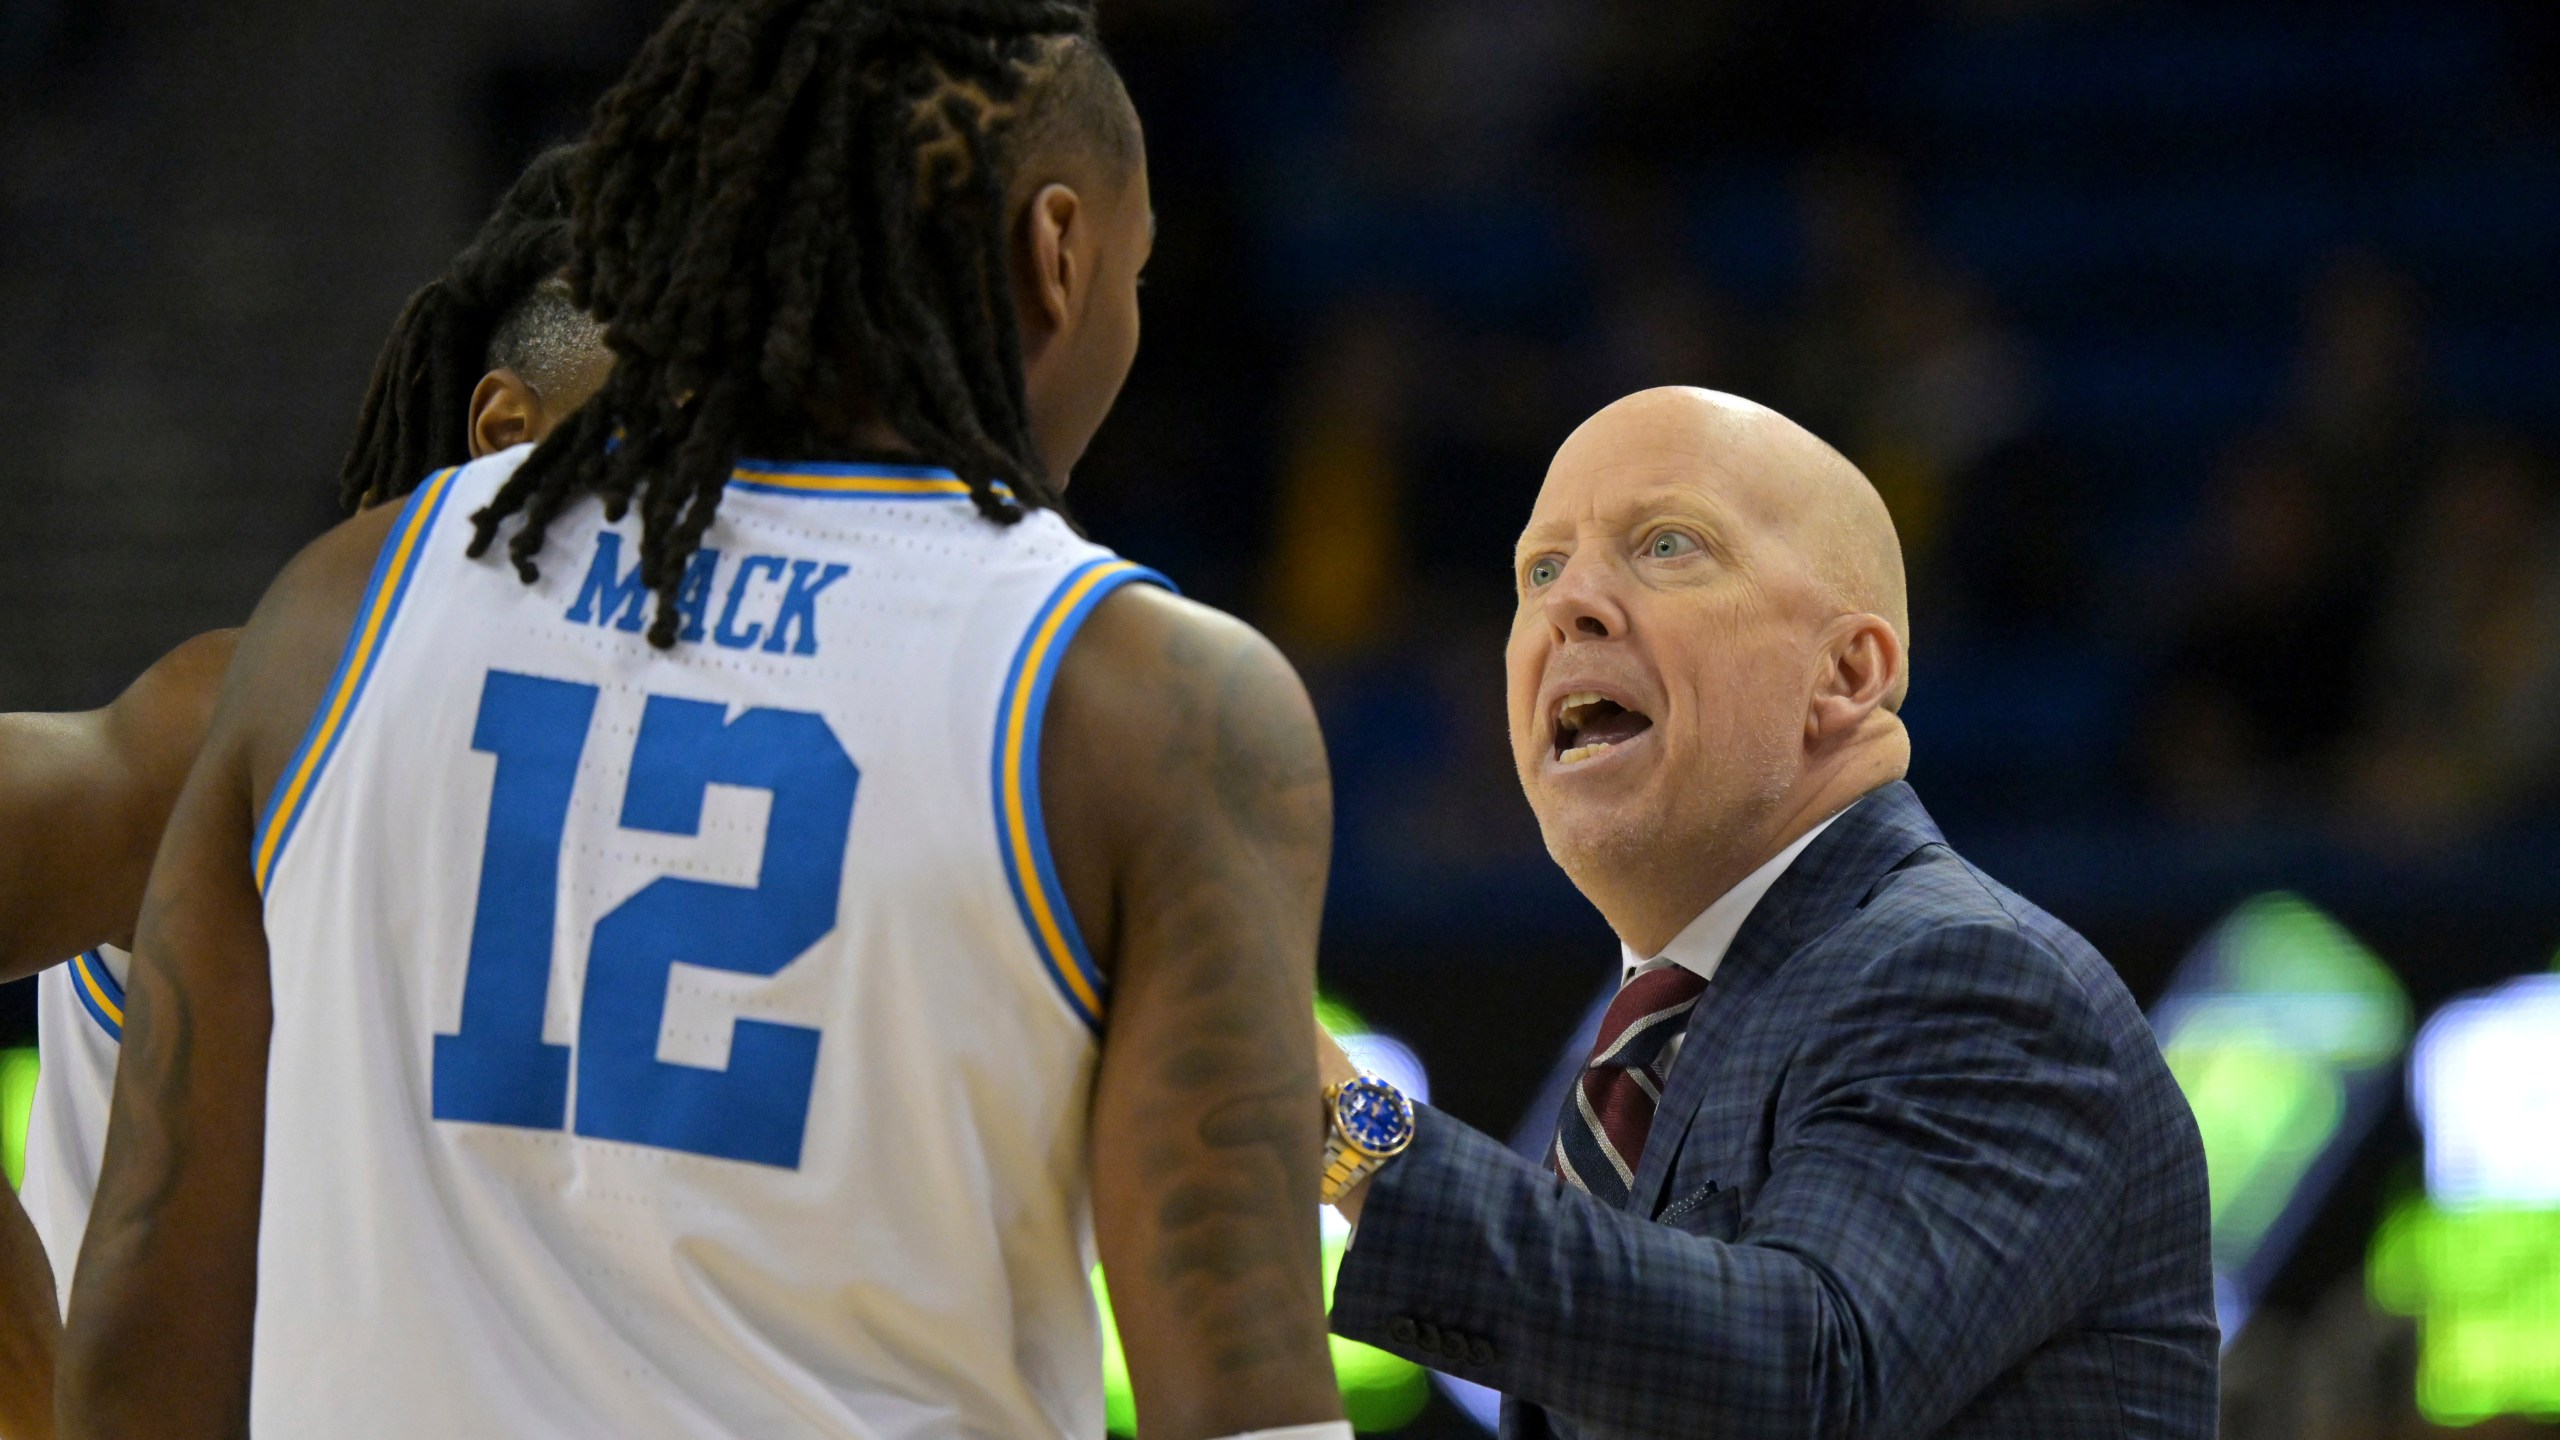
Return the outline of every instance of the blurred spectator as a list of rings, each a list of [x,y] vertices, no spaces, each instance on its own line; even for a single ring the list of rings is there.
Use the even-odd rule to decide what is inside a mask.
[[[2038,426],[1990,450],[1963,475],[1952,498],[1944,538],[1943,577],[1931,628],[1988,642],[2034,645],[2089,632],[2097,568],[2092,549],[2094,475],[2061,436]]]
[[[2221,1398],[2219,1440],[2301,1440],[2300,1362],[2303,1354],[2297,1327],[2283,1314],[2261,1311],[2251,1317],[2236,1337],[2230,1337],[2221,1359]]]
[[[2372,664],[2364,678],[2370,719],[2354,772],[2353,811],[2364,822],[2412,840],[2441,840],[2512,816],[2546,797],[2560,773],[2560,534],[2547,477],[2528,448],[2511,437],[2476,433],[2449,450],[2433,467],[2430,487],[2387,574],[2388,598]]]
[[[2421,1337],[2418,1323],[2372,1306],[2362,1276],[2354,1274],[2334,1282],[2304,1317],[2262,1312],[2253,1317],[2224,1354],[2221,1440],[2532,1440],[2552,1434],[2550,1428],[2522,1418],[2500,1417],[2462,1428],[2429,1424],[2414,1403]]]
[[[2534,745],[2505,737],[2503,715],[2533,712],[2540,665],[2526,662],[2494,675],[2468,660],[2476,624],[2493,608],[2525,627],[2549,561],[2523,461],[2438,464],[2444,431],[2430,382],[2421,300],[2413,283],[2369,252],[2353,249],[2332,259],[2307,294],[2290,403],[2275,429],[2229,452],[2209,489],[2192,570],[2178,588],[2180,617],[2143,726],[2150,774],[2162,809],[2208,825],[2343,817],[2364,835],[2438,839],[2489,817],[2534,764]],[[2476,592],[2494,531],[2517,526],[2495,599]],[[2403,539],[2421,482],[2443,469],[2419,537]]]
[[[1352,77],[1359,102],[1357,160],[1377,178],[1403,190],[1466,191],[1498,181],[1553,175],[1557,168],[1545,162],[1581,83],[1591,35],[1579,0],[1383,0],[1369,7]]]
[[[1894,515],[1912,576],[1916,610],[1936,618],[1949,611],[1945,565],[1948,522],[1974,469],[2026,437],[2034,412],[2034,385],[2025,348],[1998,320],[1981,288],[1931,249],[1911,221],[1908,198],[1887,162],[1875,155],[1844,153],[1809,166],[1798,187],[1806,250],[1806,285],[1791,323],[1778,403],[1838,446],[1871,477]],[[2046,561],[2078,573],[2067,530],[2023,535],[1994,510],[1988,527],[1969,537],[1978,571],[2006,587]],[[2027,514],[2049,511],[2051,460],[2029,468],[2013,462],[1998,480]],[[2029,580],[2023,594],[1986,596],[1994,613],[2009,605],[2050,603],[2050,586]],[[2019,544],[2044,552],[2034,559],[2006,553]]]
[[[2338,747],[2354,718],[2357,666],[2367,630],[2367,581],[2349,564],[2349,554],[2308,462],[2288,445],[2261,438],[2244,444],[2223,460],[2204,519],[2191,572],[2177,587],[2181,620],[2154,690],[2145,730],[2155,801],[2171,814],[2196,823],[2231,824],[2313,809],[2328,792]]]
[[[1922,8],[1890,0],[1619,0],[1591,0],[1578,8],[1592,41],[1592,82],[1584,102],[1583,141],[1599,157],[1677,168],[1721,161],[1789,158],[1862,137],[1883,62],[1896,55]]]
[[[1558,340],[1514,325],[1445,326],[1436,332],[1429,360],[1432,383],[1421,414],[1422,432],[1412,519],[1416,570],[1453,587],[1466,607],[1458,615],[1508,614],[1510,606],[1509,558],[1550,459],[1565,436],[1584,416],[1569,408],[1566,353]],[[1442,611],[1438,620],[1458,618]]]
[[[2355,560],[2378,560],[2390,533],[2406,512],[2441,431],[2432,387],[2421,300],[2414,283],[2367,250],[2351,250],[2333,259],[2313,287],[2306,303],[2305,332],[2296,359],[2295,392],[2286,427],[2321,486],[2320,502],[2336,516],[2336,541]]]
[[[1339,305],[1308,352],[1284,441],[1277,519],[1267,575],[1265,606],[1273,632],[1303,666],[1394,642],[1410,576],[1400,531],[1405,469],[1411,463],[1405,427],[1412,403],[1413,316],[1409,306],[1367,299]]]
[[[2377,1310],[2368,1299],[2361,1274],[2337,1281],[2302,1324],[2293,1350],[2297,1369],[2293,1387],[2300,1418],[2290,1434],[2300,1440],[2410,1440],[2437,1433],[2416,1413],[2415,1394],[2419,1339],[2415,1322]]]
[[[1686,218],[1677,189],[1661,168],[1628,164],[1601,168],[1586,178],[1579,205],[1583,259],[1597,291],[1579,361],[1569,378],[1571,412],[1584,416],[1636,390],[1671,384],[1697,385],[1750,395],[1763,389],[1755,362],[1765,341],[1747,315],[1700,272],[1687,252]]]

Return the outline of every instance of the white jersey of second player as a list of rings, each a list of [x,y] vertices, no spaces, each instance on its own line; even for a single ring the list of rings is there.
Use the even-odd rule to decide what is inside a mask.
[[[42,972],[38,979],[39,1074],[28,1125],[19,1198],[43,1244],[54,1270],[56,1298],[67,1307],[72,1273],[94,1200],[120,1050],[128,953],[103,946]]]
[[[1077,627],[1106,594],[1149,574],[1082,540],[1047,511],[1007,527],[983,518],[948,472],[871,466],[743,465],[682,584],[683,643],[666,652],[647,644],[637,518],[610,525],[591,501],[557,519],[530,587],[501,556],[466,559],[469,521],[524,458],[522,449],[431,479],[392,529],[331,689],[262,816],[255,856],[266,905],[275,997],[252,1408],[259,1436],[1098,1437],[1104,1427],[1099,1329],[1092,1292],[1086,1133],[1104,990],[1058,886],[1040,821],[1038,765],[1045,693]]]

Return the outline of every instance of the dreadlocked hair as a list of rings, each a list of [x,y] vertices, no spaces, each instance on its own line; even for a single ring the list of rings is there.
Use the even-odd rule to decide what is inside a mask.
[[[1064,124],[1119,157],[1136,153],[1123,90],[1094,37],[1091,0],[685,0],[601,104],[579,167],[571,283],[576,301],[602,323],[617,363],[602,391],[539,447],[475,518],[471,554],[484,555],[510,517],[522,517],[507,554],[529,584],[550,523],[577,496],[594,493],[617,522],[635,505],[642,516],[641,577],[658,597],[650,643],[668,649],[678,637],[677,593],[741,455],[864,457],[847,432],[873,419],[903,442],[898,458],[941,464],[963,479],[980,514],[1003,525],[1059,500],[1033,444],[1008,254],[1009,187],[1015,162]]]
[[[435,470],[469,461],[469,398],[491,362],[492,347],[505,324],[568,260],[574,147],[561,145],[538,155],[446,271],[409,298],[376,362],[353,445],[342,469],[341,502],[350,512],[404,496]]]

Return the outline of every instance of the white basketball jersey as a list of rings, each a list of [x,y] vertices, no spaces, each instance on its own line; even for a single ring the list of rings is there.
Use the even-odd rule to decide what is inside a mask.
[[[53,1268],[57,1300],[68,1308],[72,1274],[95,1196],[120,1050],[128,953],[103,946],[43,971],[38,978],[39,1073],[29,1120],[19,1198],[45,1248]]]
[[[500,555],[468,560],[469,520],[528,453],[521,449],[436,477],[415,496],[386,543],[339,674],[261,820],[257,853],[275,996],[252,1411],[260,1437],[1099,1437],[1104,1426],[1098,1322],[1089,1283],[1088,1107],[1103,992],[1048,859],[1036,774],[1046,690],[1076,628],[1105,594],[1147,573],[1082,540],[1046,511],[1007,528],[982,518],[948,471],[843,465],[742,466],[682,584],[683,644],[651,648],[635,518],[613,526],[587,501],[554,523],[530,587]]]

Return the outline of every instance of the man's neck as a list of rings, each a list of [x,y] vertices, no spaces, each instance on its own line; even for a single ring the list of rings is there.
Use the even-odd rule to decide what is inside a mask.
[[[1688,863],[1676,871],[1658,873],[1604,902],[1594,898],[1623,944],[1638,957],[1658,957],[1694,920],[1751,874],[1828,815],[1794,816],[1774,827],[1760,826],[1738,843],[1715,847],[1721,852],[1711,857],[1689,852]]]
[[[1731,889],[1799,839],[1874,790],[1899,778],[1900,770],[1863,766],[1831,776],[1828,783],[1804,786],[1784,798],[1765,817],[1725,844],[1700,848],[1684,847],[1665,856],[1641,878],[1607,897],[1590,896],[1623,944],[1640,957],[1658,956],[1688,925]]]

